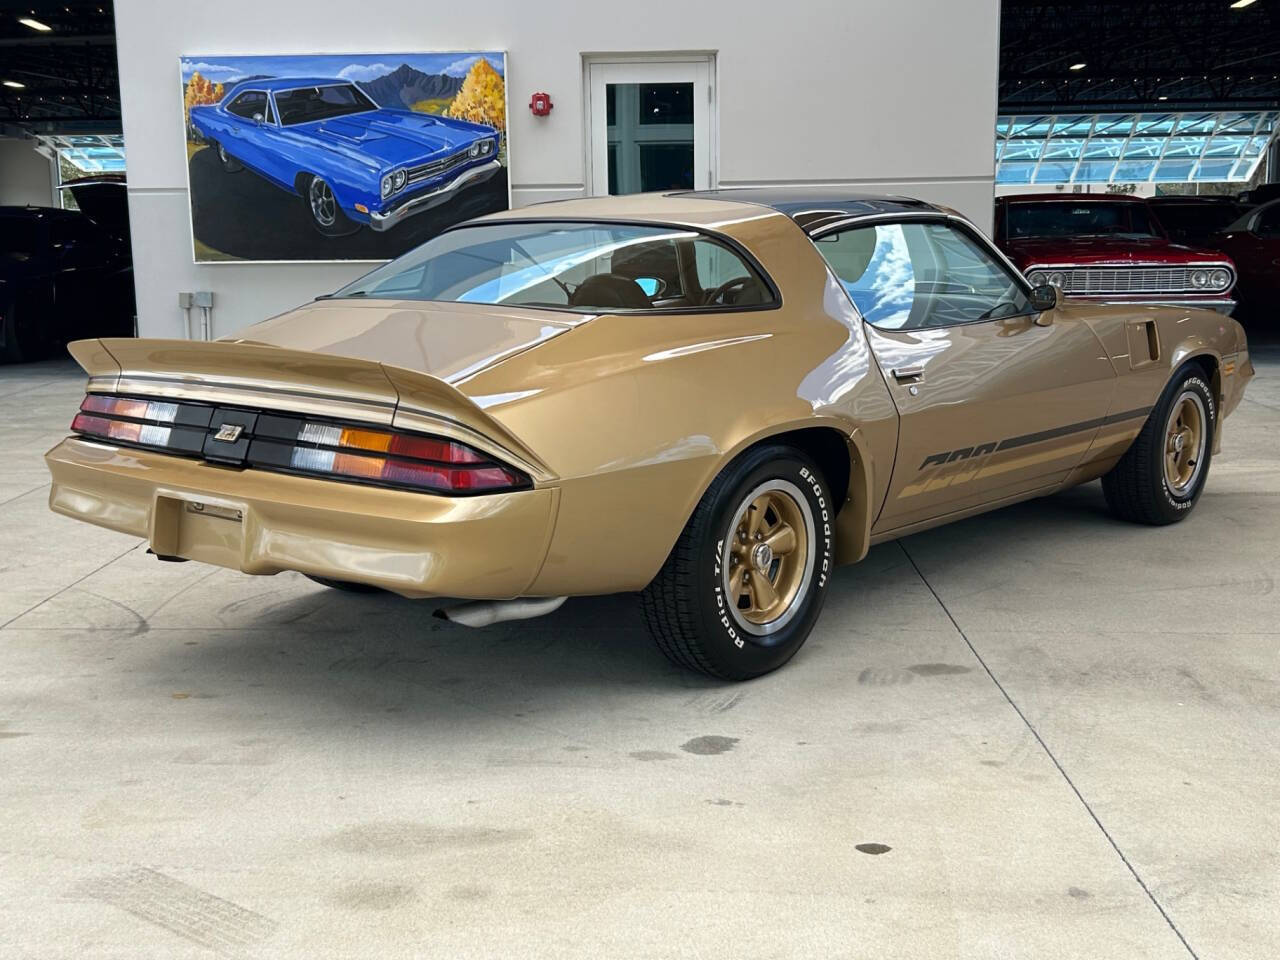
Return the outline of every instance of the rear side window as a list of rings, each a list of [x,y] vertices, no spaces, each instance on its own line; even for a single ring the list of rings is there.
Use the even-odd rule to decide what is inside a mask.
[[[268,122],[274,122],[267,94],[259,91],[247,91],[236,97],[227,107],[228,112],[245,119],[252,119],[256,115],[260,115]]]
[[[874,326],[886,329],[917,329],[1008,318],[1033,312],[1026,294],[1012,274],[975,240],[946,223],[883,223],[857,227],[817,239],[815,243],[865,319]]]
[[[586,313],[685,310],[747,309],[774,305],[778,302],[772,286],[750,259],[726,241],[684,228],[614,223],[545,222],[512,222],[476,225],[447,232],[339,291],[333,296],[464,302],[560,309]]]

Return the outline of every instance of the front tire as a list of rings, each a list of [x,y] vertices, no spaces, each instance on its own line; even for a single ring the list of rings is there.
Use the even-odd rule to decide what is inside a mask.
[[[347,217],[337,202],[330,185],[321,177],[312,176],[306,180],[303,195],[312,225],[318,232],[327,237],[339,237],[351,234],[358,230],[360,225]]]
[[[1201,367],[1193,363],[1184,366],[1174,375],[1133,444],[1113,469],[1102,478],[1103,492],[1111,512],[1122,519],[1150,525],[1165,525],[1182,520],[1192,511],[1204,487],[1211,462],[1217,413],[1213,392]]]
[[[215,146],[218,156],[220,162],[224,171],[231,173],[242,171],[243,167],[242,164],[229,154],[221,143],[216,143]]]
[[[747,680],[775,670],[793,657],[806,640],[820,612],[833,564],[833,532],[835,501],[821,471],[806,454],[792,447],[772,444],[749,450],[726,468],[704,494],[662,569],[641,595],[641,609],[650,632],[662,652],[676,664],[725,680]]]

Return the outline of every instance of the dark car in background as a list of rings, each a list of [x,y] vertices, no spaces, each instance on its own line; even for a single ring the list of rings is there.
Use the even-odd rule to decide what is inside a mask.
[[[1239,274],[1238,295],[1247,318],[1256,321],[1266,314],[1274,318],[1277,298],[1280,294],[1280,200],[1273,201],[1245,210],[1238,218],[1211,237],[1209,243],[1229,256],[1236,263]]]
[[[81,209],[69,210],[47,207],[0,207],[0,362],[20,362],[41,359],[60,351],[71,340],[100,335],[132,336],[135,300],[125,184],[118,178],[95,178],[67,183]]]
[[[1212,246],[1211,239],[1219,232],[1240,218],[1250,209],[1250,205],[1234,197],[1224,196],[1192,196],[1171,195],[1149,198],[1147,204],[1171,241],[1182,244],[1197,246]]]
[[[995,241],[1033,285],[1049,284],[1058,287],[1065,296],[1101,301],[1205,307],[1229,314],[1236,304],[1230,295],[1236,279],[1235,264],[1221,252],[1173,243],[1152,215],[1145,200],[1124,194],[1026,194],[997,198],[995,206]]]

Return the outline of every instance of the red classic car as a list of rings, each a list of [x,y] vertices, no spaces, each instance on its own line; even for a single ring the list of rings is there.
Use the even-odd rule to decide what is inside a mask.
[[[1229,296],[1237,278],[1234,262],[1222,253],[1171,243],[1142,198],[1108,194],[1036,194],[997,198],[995,210],[995,241],[1033,285],[1053,284],[1065,295],[1099,301],[1192,305],[1230,313],[1236,302]]]
[[[1280,293],[1280,200],[1275,200],[1248,211],[1207,241],[1209,245],[1226,253],[1238,266],[1241,281],[1238,295],[1243,304],[1256,315],[1264,305],[1274,304]]]

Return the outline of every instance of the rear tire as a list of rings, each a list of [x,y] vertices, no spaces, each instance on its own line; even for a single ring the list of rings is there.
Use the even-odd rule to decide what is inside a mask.
[[[323,577],[304,574],[310,580],[327,587],[345,592],[358,593],[373,593],[382,592],[381,588],[368,584],[356,582],[337,580]]]
[[[1111,512],[1119,518],[1149,525],[1166,525],[1184,519],[1194,507],[1204,487],[1209,470],[1217,422],[1217,410],[1212,390],[1201,367],[1193,363],[1181,367],[1170,381],[1133,444],[1112,470],[1102,478],[1103,492]]]
[[[715,479],[698,504],[662,569],[641,595],[641,609],[650,632],[661,651],[676,664],[725,680],[744,680],[763,675],[785,664],[801,648],[820,613],[833,564],[835,500],[820,470],[805,453],[788,446],[773,444],[752,449],[733,462]]]

